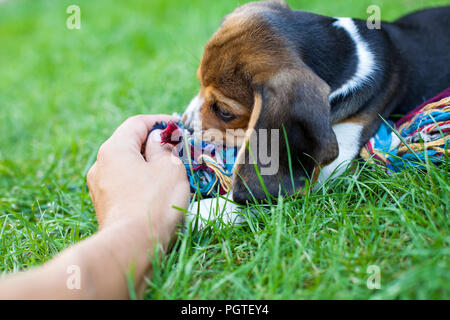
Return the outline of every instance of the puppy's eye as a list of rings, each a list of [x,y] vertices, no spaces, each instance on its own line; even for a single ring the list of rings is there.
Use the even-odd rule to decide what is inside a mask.
[[[235,115],[221,108],[216,104],[218,103],[215,103],[211,105],[211,109],[222,121],[227,122],[234,120],[236,117]]]

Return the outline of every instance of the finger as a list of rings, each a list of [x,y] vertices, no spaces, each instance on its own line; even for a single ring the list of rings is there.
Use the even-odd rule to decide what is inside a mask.
[[[170,155],[171,152],[173,148],[172,145],[168,144],[161,145],[161,130],[157,129],[152,131],[149,136],[145,147],[145,159],[149,162],[153,159],[155,159],[159,157],[164,156]]]
[[[154,126],[158,122],[164,121],[167,122],[171,120],[173,121],[177,121],[177,118],[169,115],[138,115],[132,117],[128,119],[117,129],[113,135],[114,139],[129,140],[134,141],[137,145],[137,146],[140,151],[140,148],[147,138],[149,132]]]
[[[176,117],[168,115],[137,115],[139,116],[134,116],[128,119],[118,127],[109,140],[108,143],[114,150],[120,149],[124,150],[124,149],[133,151],[135,154],[140,156],[141,147],[146,141],[149,131],[153,128],[155,124],[162,121],[167,122],[171,120],[174,121],[179,121]]]

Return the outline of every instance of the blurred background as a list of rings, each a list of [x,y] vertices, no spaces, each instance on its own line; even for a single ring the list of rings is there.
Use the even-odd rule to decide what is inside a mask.
[[[0,6],[0,161],[11,161],[20,166],[22,162],[47,160],[52,156],[59,158],[64,156],[76,167],[86,161],[86,152],[94,152],[99,143],[105,139],[118,124],[128,116],[138,113],[146,113],[182,111],[198,88],[195,72],[200,60],[204,44],[218,27],[223,16],[245,1],[227,0],[152,0],[148,1],[72,0],[4,0]],[[367,18],[366,8],[375,3],[381,7],[382,19],[390,21],[406,13],[422,7],[448,4],[450,0],[332,0],[289,0],[289,4],[294,9],[310,11],[331,16],[347,16]],[[66,26],[66,7],[75,3],[81,8],[81,30],[69,30]],[[8,175],[8,167],[2,162],[0,173]]]

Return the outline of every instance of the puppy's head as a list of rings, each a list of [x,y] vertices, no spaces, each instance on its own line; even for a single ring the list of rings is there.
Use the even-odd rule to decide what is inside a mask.
[[[337,158],[338,148],[335,135],[331,127],[329,101],[328,103],[329,86],[305,64],[282,29],[283,21],[291,12],[284,2],[276,1],[248,3],[237,9],[225,18],[221,26],[206,45],[200,66],[197,73],[201,86],[200,92],[191,102],[183,117],[183,121],[187,126],[204,133],[202,138],[240,147],[235,170],[233,186],[233,194],[234,200],[241,203],[254,198],[260,200],[267,197],[266,191],[273,195],[286,192],[292,192],[304,186],[305,178],[311,176],[316,166],[324,165]],[[263,170],[272,168],[275,162],[279,166],[274,170]],[[256,171],[255,164],[259,171],[260,175]]]

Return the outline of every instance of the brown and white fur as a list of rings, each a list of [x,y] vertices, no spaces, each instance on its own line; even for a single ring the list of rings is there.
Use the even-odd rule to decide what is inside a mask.
[[[351,18],[333,18],[306,12],[291,10],[283,0],[246,3],[224,18],[219,29],[206,44],[197,75],[201,85],[200,91],[190,104],[182,118],[186,126],[204,132],[213,129],[222,133],[226,143],[241,146],[238,158],[249,157],[245,142],[250,138],[249,131],[261,129],[279,129],[279,171],[275,174],[262,177],[269,193],[275,196],[284,192],[292,193],[302,188],[306,179],[323,182],[333,174],[341,174],[345,169],[345,164],[357,156],[362,146],[377,130],[381,122],[380,116],[387,118],[393,113],[405,113],[450,85],[450,39],[450,7],[423,10],[406,16],[392,23],[381,22],[381,29],[368,29],[365,21]],[[264,200],[267,196],[261,185],[253,164],[237,162],[232,190],[234,201],[244,203],[249,200]],[[228,129],[242,129],[231,137]],[[265,166],[256,155],[258,167]],[[205,137],[214,140],[214,134]],[[292,182],[290,172],[291,168],[294,178]],[[287,144],[283,131],[289,139]],[[288,157],[288,150],[291,155],[291,162]]]

